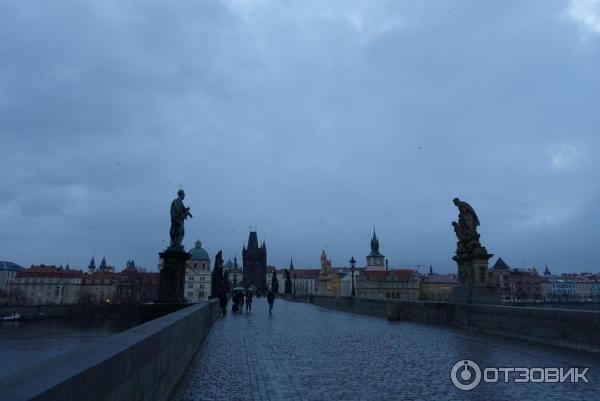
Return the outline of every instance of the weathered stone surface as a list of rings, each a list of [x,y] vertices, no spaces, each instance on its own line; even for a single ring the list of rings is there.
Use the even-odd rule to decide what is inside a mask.
[[[167,401],[169,397],[202,343],[214,321],[219,318],[218,300],[186,308],[109,337],[104,338],[73,351],[48,360],[25,369],[12,376],[0,380],[0,401],[41,400],[87,401],[140,400]]]
[[[549,309],[530,307],[521,307],[485,304],[387,300],[368,299],[352,297],[336,297],[289,295],[281,296],[294,301],[306,302],[336,310],[380,317],[387,317],[388,305],[393,305],[394,312],[403,320],[428,323],[439,323],[467,329],[473,329],[483,332],[568,348],[600,353],[600,311],[560,309]]]
[[[159,302],[164,303],[185,303],[184,292],[185,277],[186,261],[192,256],[183,250],[173,249],[169,249],[158,254],[163,261],[163,266],[160,271],[159,294]]]
[[[468,331],[452,327],[417,323],[408,321],[390,322],[383,318],[340,312],[304,303],[276,300],[273,315],[269,318],[267,302],[258,298],[250,314],[230,315],[216,322],[172,401],[268,400],[315,401],[332,400],[355,401],[408,400],[484,400],[488,401],[557,400],[597,400],[600,389],[600,364],[596,355],[551,347]],[[476,389],[466,393],[457,389],[451,384],[450,373],[453,364],[462,359],[470,359],[485,367],[557,367],[590,366],[589,383],[572,384],[548,383],[483,383]],[[428,314],[443,304],[430,303],[431,307],[419,310]],[[385,316],[385,303],[373,303],[374,308],[381,307]],[[341,305],[348,305],[347,299],[339,299]],[[363,306],[370,301],[359,300]]]

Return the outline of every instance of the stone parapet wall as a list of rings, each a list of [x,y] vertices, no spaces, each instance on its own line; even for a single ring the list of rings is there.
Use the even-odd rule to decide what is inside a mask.
[[[41,400],[88,401],[98,400],[107,401],[119,400],[136,401],[165,401],[169,399],[208,333],[213,323],[218,319],[220,312],[217,299],[204,303],[196,304],[114,335],[104,338],[72,351],[27,368],[9,377],[0,380],[0,401]]]
[[[316,305],[342,311],[381,317],[387,317],[391,320],[401,320],[448,325],[465,329],[567,348],[600,353],[600,311],[511,306],[484,304],[470,304],[443,302],[386,300],[344,297],[304,296],[287,294],[279,296],[287,300],[312,303]]]

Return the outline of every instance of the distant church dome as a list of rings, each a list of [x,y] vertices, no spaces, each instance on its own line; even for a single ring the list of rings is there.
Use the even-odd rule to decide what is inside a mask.
[[[190,252],[191,256],[190,260],[197,261],[210,261],[210,259],[208,253],[202,248],[202,244],[199,240],[195,242],[195,247],[188,251]]]

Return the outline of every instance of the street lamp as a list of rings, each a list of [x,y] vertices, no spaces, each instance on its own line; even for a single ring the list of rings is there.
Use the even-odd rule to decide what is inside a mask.
[[[293,279],[294,277],[293,290],[293,294],[296,294],[296,273],[294,273]]]
[[[353,256],[352,256],[350,260],[352,279],[352,283],[351,296],[354,297],[355,295],[355,283],[354,278],[356,261]]]

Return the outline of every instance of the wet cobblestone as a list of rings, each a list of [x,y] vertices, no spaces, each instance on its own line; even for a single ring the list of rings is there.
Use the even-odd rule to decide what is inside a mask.
[[[389,322],[384,319],[334,311],[307,304],[276,300],[273,315],[269,316],[265,299],[256,299],[251,313],[234,315],[230,313],[217,321],[192,364],[174,397],[175,401],[262,400],[322,401],[327,400],[483,400],[487,401],[526,400],[600,400],[600,358],[593,354],[537,345],[526,342],[479,334],[447,327],[406,322]],[[482,367],[589,367],[588,383],[481,383],[475,390],[463,391],[456,389],[449,378],[452,365],[463,359],[471,359]]]

